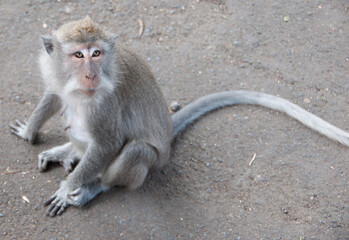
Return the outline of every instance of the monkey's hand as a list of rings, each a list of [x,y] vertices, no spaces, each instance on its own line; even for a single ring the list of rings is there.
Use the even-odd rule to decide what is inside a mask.
[[[50,206],[47,208],[46,215],[52,217],[53,217],[57,215],[61,215],[69,205],[80,206],[76,204],[76,202],[71,199],[69,195],[72,191],[67,183],[67,181],[62,181],[59,188],[54,195],[53,195],[45,202],[44,203],[45,206],[48,205]]]
[[[35,136],[34,134],[30,134],[30,131],[28,130],[28,126],[27,122],[22,123],[21,121],[17,120],[15,120],[15,124],[10,123],[11,133],[25,140],[28,140],[29,143],[34,144],[35,140]]]

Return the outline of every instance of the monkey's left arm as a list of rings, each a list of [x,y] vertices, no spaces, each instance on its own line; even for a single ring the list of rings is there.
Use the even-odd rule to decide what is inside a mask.
[[[120,149],[120,147],[116,145],[113,146],[115,147],[103,145],[94,142],[88,147],[81,161],[70,175],[66,178],[70,188],[74,190],[80,187],[84,184],[94,181],[102,171],[111,161],[115,159]]]

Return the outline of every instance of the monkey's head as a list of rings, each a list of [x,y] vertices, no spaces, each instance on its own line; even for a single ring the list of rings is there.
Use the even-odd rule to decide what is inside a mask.
[[[43,60],[41,60],[41,65],[44,78],[48,77],[44,75],[50,75],[52,81],[56,81],[52,84],[64,95],[71,95],[88,98],[92,98],[102,92],[111,92],[115,86],[112,67],[113,58],[112,49],[114,45],[115,37],[101,28],[98,24],[94,23],[88,16],[86,18],[63,25],[57,30],[53,32],[52,36],[42,36],[43,43],[47,53],[44,53]]]

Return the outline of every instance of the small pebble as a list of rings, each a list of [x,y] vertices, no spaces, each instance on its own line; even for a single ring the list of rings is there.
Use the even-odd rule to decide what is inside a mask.
[[[66,14],[71,14],[72,12],[72,8],[68,7],[70,6],[65,6],[63,10]]]
[[[179,103],[175,101],[171,103],[170,106],[170,110],[174,112],[178,112],[176,111],[180,110],[181,107]]]

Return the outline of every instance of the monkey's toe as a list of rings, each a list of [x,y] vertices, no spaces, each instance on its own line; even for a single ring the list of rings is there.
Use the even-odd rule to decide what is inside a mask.
[[[46,170],[47,168],[48,163],[51,162],[57,161],[57,159],[48,151],[44,151],[38,155],[38,170],[42,172]]]
[[[75,206],[82,206],[88,202],[93,199],[100,193],[103,191],[103,188],[100,182],[98,181],[91,183],[83,186],[69,193],[68,196],[69,199],[71,204]]]
[[[75,158],[68,157],[68,158],[63,161],[60,162],[61,164],[64,168],[66,173],[68,174],[72,172],[76,166],[79,161],[79,159]]]

